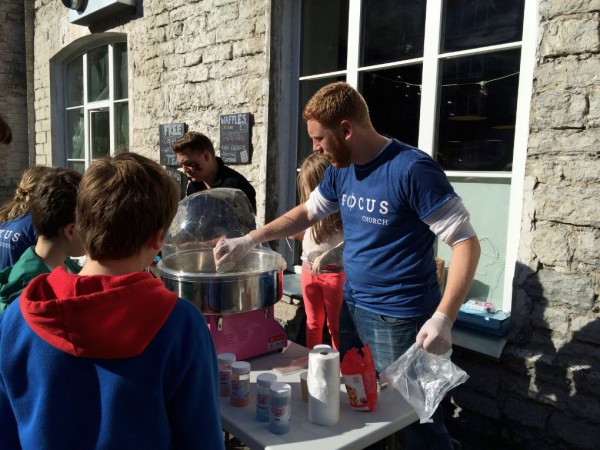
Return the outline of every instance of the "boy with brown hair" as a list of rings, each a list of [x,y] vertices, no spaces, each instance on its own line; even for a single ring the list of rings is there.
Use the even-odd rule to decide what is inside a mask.
[[[218,367],[213,343],[203,316],[190,302],[180,299],[144,270],[154,259],[177,209],[178,194],[175,184],[158,164],[140,155],[128,153],[95,161],[86,172],[80,184],[75,222],[88,257],[79,275],[70,274],[62,267],[34,279],[0,319],[0,432],[4,449],[76,448],[145,449],[192,448],[223,449],[218,392]]]
[[[84,255],[84,251],[75,228],[75,211],[78,187],[82,178],[81,174],[71,169],[59,168],[47,168],[47,170],[36,183],[33,194],[29,200],[29,210],[34,228],[38,236],[36,244],[28,248],[13,266],[8,267],[0,273],[0,311],[4,311],[13,300],[19,296],[22,291],[33,278],[43,273],[48,273],[58,266],[62,266],[72,273],[78,273],[81,268],[76,261],[68,257],[72,256],[76,257]]]

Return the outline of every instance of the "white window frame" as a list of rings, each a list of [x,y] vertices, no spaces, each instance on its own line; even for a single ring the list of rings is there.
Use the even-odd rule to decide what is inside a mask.
[[[92,161],[90,146],[90,113],[95,110],[108,109],[110,120],[110,155],[114,155],[116,148],[115,113],[115,103],[128,103],[129,142],[127,143],[129,147],[131,140],[131,122],[132,100],[130,94],[130,83],[128,83],[129,90],[126,98],[114,100],[114,45],[123,43],[127,44],[127,35],[122,33],[106,33],[84,37],[70,44],[55,55],[50,61],[51,107],[51,120],[56,119],[59,125],[51,126],[52,154],[52,166],[68,167],[67,142],[68,137],[66,116],[68,110],[84,109],[84,158],[71,160],[76,161],[84,161],[86,170]],[[87,61],[88,53],[94,49],[103,46],[108,46],[109,95],[106,100],[88,102],[88,84]],[[83,56],[83,83],[84,101],[82,105],[66,107],[66,70],[67,64],[76,58]],[[131,79],[130,72],[130,67],[128,67],[128,78]]]
[[[493,179],[509,179],[511,184],[504,277],[504,287],[502,303],[502,310],[510,311],[512,302],[512,286],[520,239],[520,234],[525,168],[529,130],[529,115],[535,63],[535,53],[539,20],[536,0],[525,0],[522,40],[505,44],[455,52],[440,53],[442,23],[443,1],[427,0],[426,13],[424,50],[423,57],[383,64],[359,67],[360,56],[361,0],[349,0],[348,51],[346,69],[338,71],[295,78],[300,81],[343,75],[351,86],[357,87],[360,72],[378,69],[411,65],[418,63],[422,64],[422,81],[418,147],[433,156],[436,134],[436,124],[432,117],[437,117],[437,112],[440,93],[438,89],[439,74],[442,60],[464,56],[511,49],[520,49],[521,53],[512,172],[470,171],[445,171],[449,177],[471,177]],[[295,148],[297,139],[290,144]],[[295,13],[299,15],[299,7]]]

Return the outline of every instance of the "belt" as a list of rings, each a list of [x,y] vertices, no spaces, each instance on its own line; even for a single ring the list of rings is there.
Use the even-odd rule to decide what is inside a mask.
[[[320,272],[321,273],[335,273],[342,272],[343,270],[343,266],[331,265],[327,265],[329,266],[321,267]],[[312,262],[306,260],[302,262],[302,266],[310,270],[312,270],[313,264]]]

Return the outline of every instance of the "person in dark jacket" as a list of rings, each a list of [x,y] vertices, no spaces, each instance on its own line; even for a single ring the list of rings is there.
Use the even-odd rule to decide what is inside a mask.
[[[256,196],[255,189],[242,174],[225,165],[222,159],[216,156],[213,144],[207,136],[198,132],[187,132],[173,144],[173,150],[176,156],[177,163],[181,166],[181,170],[188,177],[187,195],[213,188],[223,187],[240,189],[247,196],[254,211],[256,214]]]

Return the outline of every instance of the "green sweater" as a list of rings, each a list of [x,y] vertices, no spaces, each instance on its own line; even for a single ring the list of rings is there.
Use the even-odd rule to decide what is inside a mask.
[[[41,274],[51,272],[43,261],[34,251],[34,246],[31,246],[24,252],[14,266],[6,267],[0,274],[0,313],[4,311],[12,301],[17,298],[32,279]],[[69,271],[76,274],[82,269],[74,259],[66,258],[65,263]]]

